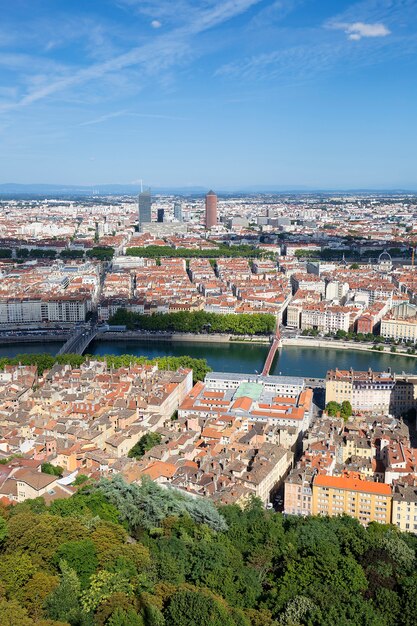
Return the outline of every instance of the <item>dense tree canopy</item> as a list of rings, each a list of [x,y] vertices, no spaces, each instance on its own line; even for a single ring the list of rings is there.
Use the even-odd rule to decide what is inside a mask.
[[[113,258],[115,250],[109,246],[97,246],[87,251],[87,256],[93,258],[100,260],[107,261],[111,260]]]
[[[132,355],[114,355],[94,356],[88,355],[69,354],[54,356],[46,353],[38,354],[24,353],[26,354],[20,354],[15,357],[4,357],[0,358],[0,369],[2,369],[7,365],[36,365],[40,374],[44,373],[44,370],[52,368],[54,364],[68,364],[74,367],[78,367],[88,359],[92,359],[100,361],[106,361],[109,367],[117,368],[129,366],[131,364],[158,364],[159,369],[175,371],[179,368],[193,369],[193,381],[203,380],[206,374],[212,370],[205,359],[198,359],[187,356],[171,357],[163,357],[152,359],[145,357],[139,357]]]
[[[208,258],[212,259],[223,258],[233,258],[240,257],[249,258],[270,257],[271,253],[266,252],[260,248],[247,245],[240,245],[230,246],[223,244],[219,244],[214,248],[199,249],[173,248],[170,246],[163,246],[153,245],[145,247],[135,247],[127,248],[126,255],[131,256],[157,259],[162,257],[173,258]]]
[[[164,489],[149,481],[128,485],[118,477],[83,487],[71,499],[54,501],[48,508],[41,498],[0,509],[0,625],[11,626],[333,626],[414,626],[417,612],[417,537],[401,533],[393,526],[371,523],[366,529],[350,517],[292,517],[265,510],[259,501],[254,500],[243,510],[236,506],[223,506],[217,510],[208,500],[191,497],[171,489]]]
[[[120,309],[110,318],[110,324],[124,325],[129,329],[137,328],[142,330],[155,331],[198,333],[205,332],[226,333],[239,335],[270,334],[275,331],[276,319],[273,314],[221,314],[198,311],[193,312],[187,311],[163,314],[144,315]]]

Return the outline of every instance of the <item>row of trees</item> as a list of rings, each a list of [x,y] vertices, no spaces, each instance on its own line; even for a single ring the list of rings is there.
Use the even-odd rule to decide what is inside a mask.
[[[338,340],[353,341],[359,343],[365,343],[382,344],[386,342],[386,339],[380,335],[375,335],[372,333],[358,333],[350,331],[348,332],[342,329],[339,329],[335,332],[330,332],[325,334],[325,338],[330,338]],[[393,339],[389,342],[396,345],[402,345],[409,346],[408,354],[415,354],[415,344],[411,341],[397,341]],[[315,337],[319,335],[320,331],[317,329],[304,329],[301,334],[304,336],[311,336]],[[391,350],[394,352],[397,350]]]
[[[325,518],[284,516],[265,510],[255,498],[243,510],[236,506],[214,507],[208,500],[190,497],[175,490],[163,489],[150,481],[129,485],[117,478],[82,488],[71,499],[57,500],[47,507],[41,498],[10,507],[0,507],[0,623],[4,626],[213,626],[403,626],[414,626],[417,606],[416,536],[401,534],[395,527],[373,523],[366,529],[350,517]]]
[[[26,248],[20,248],[16,250],[16,255],[17,259],[41,259],[46,258],[51,259],[60,258],[64,260],[69,259],[77,259],[84,258],[85,254],[89,257],[101,260],[111,260],[114,254],[114,248],[107,246],[103,247],[97,246],[86,252],[84,250],[70,249],[64,249],[59,252],[51,248],[34,248],[30,249]],[[12,249],[0,249],[0,258],[12,258]]]
[[[198,311],[193,312],[185,311],[163,314],[145,315],[132,312],[120,308],[111,318],[109,324],[123,325],[130,329],[138,329],[152,331],[184,332],[191,333],[211,332],[220,333],[229,333],[239,335],[270,334],[274,332],[276,323],[275,315],[268,314],[221,314]]]
[[[197,249],[180,248],[176,249],[169,246],[161,246],[153,245],[145,247],[131,247],[126,250],[126,255],[131,256],[157,259],[162,257],[173,258],[209,258],[209,259],[242,257],[247,258],[257,258],[271,255],[254,246],[244,245],[228,246],[220,243],[217,248]]]
[[[40,374],[58,364],[64,365],[67,364],[73,367],[78,367],[89,359],[93,359],[106,362],[108,366],[114,368],[127,367],[133,364],[157,364],[159,369],[175,371],[179,368],[193,369],[193,378],[195,382],[204,379],[205,375],[212,370],[205,359],[199,359],[186,356],[172,357],[168,356],[152,359],[148,359],[145,357],[137,357],[133,355],[88,355],[69,354],[54,356],[46,353],[36,354],[25,353],[12,357],[4,357],[0,358],[0,369],[4,369],[5,365],[36,365]]]

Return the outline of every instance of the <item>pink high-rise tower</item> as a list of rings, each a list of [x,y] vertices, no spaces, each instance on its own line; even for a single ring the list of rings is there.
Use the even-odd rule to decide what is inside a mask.
[[[217,195],[213,191],[209,191],[205,198],[205,225],[207,229],[217,225]]]

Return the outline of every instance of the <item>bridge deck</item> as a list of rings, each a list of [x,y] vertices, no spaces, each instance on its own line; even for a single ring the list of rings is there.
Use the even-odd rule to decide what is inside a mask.
[[[77,329],[65,343],[61,348],[57,354],[58,355],[62,355],[72,353],[78,354],[82,354],[84,351],[95,337],[99,331],[97,328],[93,327],[89,329]]]
[[[262,372],[262,376],[266,376],[269,375],[270,370],[277,351],[281,345],[281,339],[278,327],[273,340],[265,362]]]

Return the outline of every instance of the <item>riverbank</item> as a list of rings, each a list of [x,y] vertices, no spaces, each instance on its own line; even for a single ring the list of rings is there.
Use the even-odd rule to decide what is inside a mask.
[[[163,342],[198,343],[227,343],[231,342],[236,343],[249,343],[270,344],[270,337],[257,335],[251,336],[243,336],[226,334],[212,333],[203,333],[199,334],[185,333],[171,333],[157,332],[149,333],[138,331],[134,331],[114,332],[108,331],[97,334],[96,340],[113,341],[127,341],[132,342],[136,341]]]
[[[384,349],[380,350],[373,349],[373,344],[367,344],[337,340],[327,340],[301,336],[301,337],[282,338],[282,346],[293,346],[317,348],[363,351],[367,352],[393,355],[394,358],[396,355],[404,357],[416,358],[417,354],[408,354],[406,349],[402,350],[397,346],[396,352],[391,352],[391,345],[378,344]]]
[[[12,344],[30,344],[35,343],[39,344],[46,343],[65,343],[68,339],[71,333],[64,334],[47,334],[43,335],[39,334],[33,335],[0,335],[0,346],[6,346]]]

